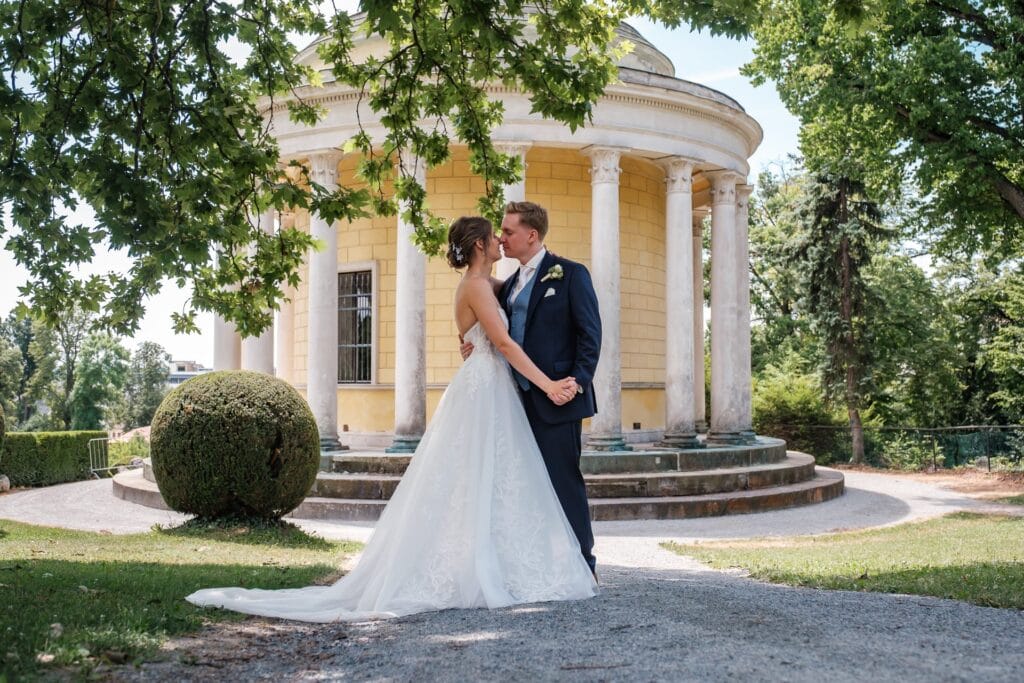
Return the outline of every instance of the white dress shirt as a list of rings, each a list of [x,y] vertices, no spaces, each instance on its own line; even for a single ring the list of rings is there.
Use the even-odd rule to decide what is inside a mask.
[[[520,265],[518,278],[510,297],[510,302],[514,302],[527,283],[540,265],[547,252],[544,247],[526,263]]]

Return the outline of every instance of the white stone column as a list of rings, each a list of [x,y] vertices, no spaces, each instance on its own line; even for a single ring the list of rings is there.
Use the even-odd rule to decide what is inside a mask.
[[[295,383],[294,368],[294,343],[295,309],[294,303],[296,296],[295,288],[285,283],[282,288],[284,296],[280,303],[275,328],[275,370],[278,377],[290,383]],[[283,212],[280,216],[280,229],[288,229],[294,227],[294,212]]]
[[[335,226],[315,213],[310,214],[310,234],[323,244],[322,250],[311,250],[309,258],[307,399],[319,427],[321,451],[339,450],[337,404],[338,370],[338,280],[337,235]],[[309,160],[310,174],[313,181],[327,188],[337,185],[337,168],[341,154],[330,151],[311,155]]]
[[[592,418],[587,446],[589,450],[615,451],[628,450],[623,439],[621,423],[620,290],[620,267],[619,203],[620,149],[596,147],[585,152],[591,157],[592,204],[591,215],[592,279],[597,294],[602,327],[601,353],[594,380],[598,413]]]
[[[732,171],[717,171],[708,174],[712,186],[711,285],[711,416],[707,444],[723,445],[741,443],[743,439],[740,415],[743,392],[735,362],[741,348],[738,312],[740,305],[739,278],[736,272],[739,256],[736,223],[736,186],[741,177]]]
[[[236,370],[241,368],[241,341],[234,324],[215,313],[214,318],[214,359],[213,364],[214,370]]]
[[[531,144],[516,142],[495,142],[494,146],[498,151],[508,155],[519,157],[523,170],[523,177],[516,183],[504,187],[504,194],[506,202],[513,202],[526,201],[526,156]],[[502,280],[506,279],[516,271],[520,265],[517,259],[504,257],[495,265],[495,277]]]
[[[408,208],[402,203],[397,218],[397,242],[396,293],[394,441],[386,452],[409,453],[414,452],[424,432],[426,424],[426,321],[425,287],[426,257],[413,242],[414,226],[401,215]],[[423,187],[426,182],[425,162],[415,157],[410,157],[406,168],[398,168],[400,174],[410,175]]]
[[[709,210],[701,208],[693,211],[693,327],[693,363],[694,381],[695,427],[698,432],[707,433],[705,382],[705,366],[704,285],[704,276],[702,247],[703,243],[703,222]]]
[[[694,448],[702,446],[696,436],[694,395],[693,336],[692,327],[694,320],[693,270],[694,262],[692,195],[692,180],[693,162],[680,158],[673,158],[666,163],[666,242],[665,257],[666,271],[665,326],[666,355],[665,360],[665,393],[666,417],[664,437],[659,446],[674,448]]]
[[[737,186],[737,217],[736,221],[737,257],[736,273],[739,298],[737,310],[738,347],[734,361],[740,393],[740,400],[738,422],[741,434],[745,442],[751,442],[756,438],[752,425],[752,384],[751,351],[750,284],[749,244],[749,199],[754,187],[745,184]]]
[[[273,324],[258,336],[243,338],[241,344],[241,365],[242,369],[274,375],[274,329]],[[274,233],[276,218],[276,212],[272,207],[261,213],[259,217],[259,226],[262,232],[269,235]]]

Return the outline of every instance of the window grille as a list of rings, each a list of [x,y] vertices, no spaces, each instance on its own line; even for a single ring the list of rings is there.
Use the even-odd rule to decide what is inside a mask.
[[[373,305],[372,270],[338,273],[338,383],[370,383],[372,379],[372,341]]]

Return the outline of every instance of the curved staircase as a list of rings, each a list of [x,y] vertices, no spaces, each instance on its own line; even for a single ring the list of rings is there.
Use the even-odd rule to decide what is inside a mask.
[[[680,450],[652,448],[627,452],[584,452],[581,462],[594,521],[690,518],[771,510],[826,501],[843,494],[844,482],[842,474],[833,470],[816,470],[813,456],[787,451],[783,440],[759,437],[750,445]],[[345,452],[326,457],[330,471],[320,472],[309,495],[289,516],[298,518],[376,521],[410,462],[410,455],[393,455],[375,451]],[[152,507],[165,508],[150,467],[120,474],[114,478],[114,492],[118,497]]]

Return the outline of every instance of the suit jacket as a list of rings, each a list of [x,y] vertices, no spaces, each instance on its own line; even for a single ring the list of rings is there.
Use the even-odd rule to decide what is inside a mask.
[[[526,400],[533,401],[539,415],[546,423],[555,424],[581,420],[597,413],[596,400],[592,384],[599,357],[601,342],[601,327],[598,303],[589,273],[583,265],[547,252],[536,272],[526,318],[523,348],[532,361],[552,380],[573,376],[584,391],[562,406],[556,406],[533,384],[526,393]],[[502,285],[498,300],[511,318],[508,296],[520,275],[517,271]],[[555,264],[562,266],[563,278],[541,281]]]

